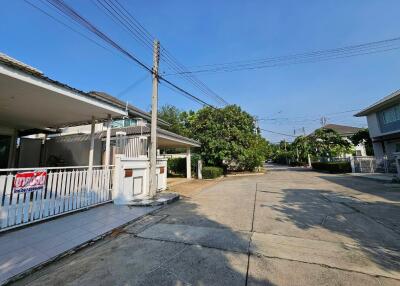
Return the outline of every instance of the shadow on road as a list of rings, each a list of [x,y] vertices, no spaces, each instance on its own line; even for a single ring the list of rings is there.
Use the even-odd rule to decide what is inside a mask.
[[[50,264],[42,269],[16,282],[15,285],[150,285],[246,285],[249,258],[248,254],[249,240],[226,226],[218,223],[197,212],[197,204],[184,200],[180,201],[141,221],[134,223],[96,243],[84,249]],[[140,237],[143,233],[164,224],[161,233],[157,232],[158,237]],[[275,284],[249,276],[247,285],[273,285]],[[176,230],[177,225],[184,231]]]
[[[322,175],[318,177],[338,185],[351,189],[351,191],[361,194],[366,194],[380,197],[385,199],[393,203],[400,203],[400,188],[393,188],[385,186],[383,183],[368,179],[346,176],[335,175],[325,176]]]
[[[264,207],[269,207],[280,214],[278,219],[294,223],[297,228],[305,230],[311,230],[315,229],[317,234],[320,229],[327,230],[331,233],[337,235],[339,242],[342,236],[343,242],[347,242],[349,238],[373,261],[382,268],[388,270],[400,270],[400,233],[397,228],[400,211],[400,205],[391,203],[381,202],[365,202],[348,195],[326,190],[314,189],[296,189],[283,189],[280,193],[282,196],[279,203],[271,205],[264,205]],[[344,179],[340,177],[329,177],[323,178],[335,183],[342,183],[348,188],[369,193],[376,195],[376,191],[367,191],[357,182],[348,182]],[[392,198],[391,194],[381,194],[381,196]]]

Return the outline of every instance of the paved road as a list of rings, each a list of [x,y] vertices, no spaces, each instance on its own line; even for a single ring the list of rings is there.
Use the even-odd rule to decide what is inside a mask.
[[[192,196],[170,206],[128,227],[122,232],[61,260],[41,270],[18,282],[23,285],[215,285],[400,285],[400,190],[380,183],[344,175],[331,175],[284,168],[273,168],[266,175],[228,178]]]

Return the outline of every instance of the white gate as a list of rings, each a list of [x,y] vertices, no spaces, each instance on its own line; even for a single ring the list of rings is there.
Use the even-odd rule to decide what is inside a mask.
[[[376,158],[372,156],[354,156],[352,159],[354,163],[354,172],[357,173],[397,173],[396,162],[394,158],[382,157],[384,158]]]
[[[83,167],[40,168],[34,169],[12,169],[0,170],[0,195],[1,201],[0,216],[0,231],[46,219],[111,201],[112,176],[113,168],[107,168],[103,166],[94,166],[91,171],[88,166]],[[47,170],[47,174],[44,188],[36,191],[21,193],[16,192],[13,188],[15,177],[18,172],[33,170]]]

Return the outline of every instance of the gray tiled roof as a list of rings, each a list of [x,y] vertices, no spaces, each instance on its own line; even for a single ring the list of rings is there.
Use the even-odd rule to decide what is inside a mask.
[[[328,124],[321,128],[327,129],[331,129],[340,134],[338,135],[345,136],[349,136],[354,134],[363,129],[361,128],[355,127],[342,125],[334,124]]]
[[[112,128],[111,131],[111,136],[113,137],[115,136],[117,132],[126,132],[127,135],[150,135],[150,127],[148,126],[128,126],[130,127]],[[200,142],[177,134],[160,128],[157,128],[157,133],[163,135],[169,136],[173,138],[191,143],[196,145],[200,145]],[[101,137],[105,137],[106,135],[106,131],[102,131],[101,133]]]

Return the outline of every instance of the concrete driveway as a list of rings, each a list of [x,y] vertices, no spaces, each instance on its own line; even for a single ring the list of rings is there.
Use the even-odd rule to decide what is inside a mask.
[[[20,285],[267,285],[400,285],[400,189],[365,179],[341,175],[330,175],[297,169],[273,168],[266,175],[232,178],[227,178],[123,229],[119,232],[85,249],[58,261],[17,282]]]

